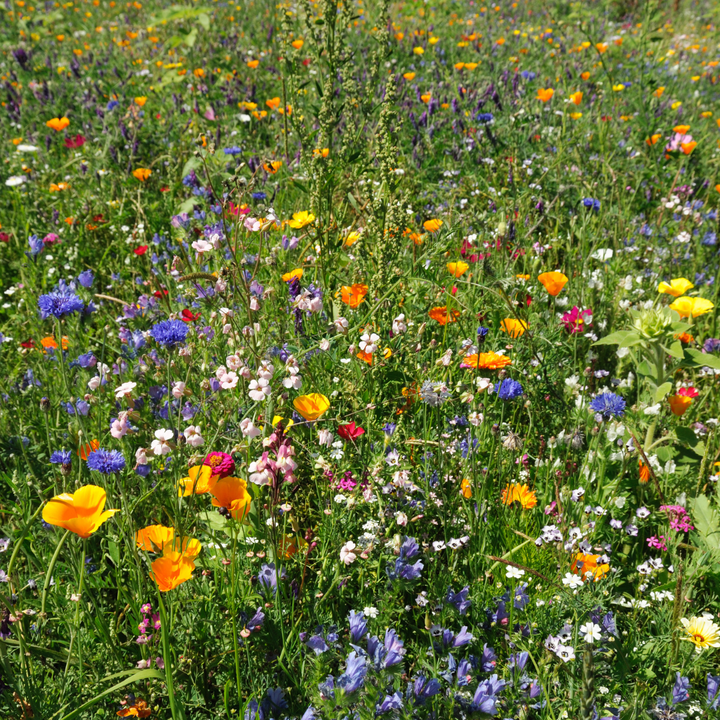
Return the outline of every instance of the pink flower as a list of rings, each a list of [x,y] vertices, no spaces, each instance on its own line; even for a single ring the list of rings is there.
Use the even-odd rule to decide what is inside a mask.
[[[663,535],[658,538],[654,537],[656,536],[652,536],[647,539],[648,546],[663,551],[667,551],[667,548],[664,542],[665,538]]]
[[[562,316],[562,321],[566,329],[572,334],[580,333],[592,325],[593,314],[591,309],[580,310],[576,305],[571,310]]]
[[[215,451],[208,454],[202,464],[212,467],[212,476],[218,476],[221,478],[232,475],[235,470],[235,462],[230,454]]]
[[[682,143],[690,143],[693,139],[691,135],[683,135],[676,132],[671,139],[669,143],[665,148],[666,152],[680,152]]]
[[[677,390],[677,395],[686,397],[693,398],[699,395],[699,391],[693,387],[684,387]]]

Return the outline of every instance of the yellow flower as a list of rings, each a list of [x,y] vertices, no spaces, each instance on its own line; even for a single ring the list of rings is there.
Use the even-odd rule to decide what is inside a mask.
[[[619,92],[624,91],[625,87],[625,85],[621,83],[619,83],[612,86],[612,90],[615,92]]]
[[[360,239],[360,231],[351,231],[344,240],[342,244],[348,247],[351,246]]]
[[[298,268],[291,271],[282,275],[282,279],[284,282],[288,282],[295,278],[299,280],[303,277],[304,272],[302,268]]]
[[[188,477],[179,481],[179,495],[186,497],[194,494],[199,495],[207,493],[211,491],[217,481],[218,477],[212,475],[213,468],[209,465],[202,465],[189,468]]]
[[[416,55],[420,55],[424,54],[424,50],[421,46],[417,46],[413,48],[413,53]]]
[[[530,509],[537,504],[537,498],[535,492],[530,490],[527,484],[512,483],[507,485],[502,492],[502,500],[505,505],[510,505],[515,501],[519,502],[523,509]]]
[[[220,507],[225,508],[233,519],[241,520],[246,516],[250,509],[251,501],[251,497],[248,491],[246,482],[242,479],[228,476],[218,480],[211,491],[213,496],[212,505],[216,507]]]
[[[676,298],[684,294],[690,289],[694,287],[694,284],[685,278],[676,278],[671,280],[669,284],[666,282],[661,282],[658,287],[658,292],[671,295]]]
[[[571,119],[576,120],[580,119],[582,117],[582,113],[580,112],[573,112],[569,114],[569,115]]]
[[[511,338],[515,339],[521,336],[528,327],[526,322],[512,318],[507,318],[501,321],[501,327]]]
[[[152,172],[150,169],[142,168],[136,168],[132,173],[135,178],[141,182],[145,182],[150,176]]]
[[[134,103],[140,107],[142,107],[146,104],[147,100],[147,97],[143,96],[138,96],[134,98]]]
[[[412,81],[415,77],[416,74],[413,72],[407,72],[403,74],[403,78],[407,81]]]
[[[293,214],[293,218],[287,222],[289,226],[295,229],[300,229],[312,223],[315,219],[314,215],[306,211],[301,211]]]
[[[456,278],[458,278],[464,274],[469,268],[469,265],[464,262],[460,261],[458,262],[453,262],[447,263],[447,268],[448,272]]]
[[[429,219],[423,223],[424,229],[429,232],[435,232],[440,229],[444,221],[437,219]]]
[[[693,617],[689,620],[685,618],[680,619],[685,629],[687,636],[681,639],[692,642],[696,647],[696,652],[700,653],[704,649],[710,647],[720,647],[720,628],[712,620],[704,618]]]
[[[669,307],[676,311],[682,317],[696,317],[705,314],[714,308],[714,304],[711,301],[704,298],[683,296],[674,301]]]
[[[313,393],[297,397],[293,402],[293,404],[298,413],[307,421],[314,421],[321,417],[329,408],[330,404],[327,397],[318,393]]]
[[[66,529],[86,539],[119,510],[115,509],[103,511],[106,500],[106,493],[103,488],[93,485],[87,485],[79,488],[74,494],[64,493],[52,498],[43,509],[42,516],[46,523]]]
[[[63,117],[59,118],[53,118],[46,122],[46,126],[58,132],[62,131],[64,129],[69,126],[70,122],[67,117]]]
[[[471,481],[467,478],[464,478],[461,482],[461,495],[467,499],[471,498],[473,493]]]

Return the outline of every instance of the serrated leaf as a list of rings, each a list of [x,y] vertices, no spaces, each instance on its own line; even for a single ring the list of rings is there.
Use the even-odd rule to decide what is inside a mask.
[[[668,382],[665,382],[657,388],[654,397],[654,402],[657,403],[663,400],[672,388],[672,383]]]

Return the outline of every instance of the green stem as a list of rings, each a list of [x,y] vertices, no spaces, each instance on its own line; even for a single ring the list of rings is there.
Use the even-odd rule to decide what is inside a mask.
[[[184,713],[181,706],[177,704],[175,696],[174,684],[172,672],[172,658],[171,654],[168,621],[167,615],[160,591],[158,591],[158,602],[160,610],[161,620],[161,629],[163,648],[163,658],[165,667],[166,683],[171,712],[172,720],[184,720]]]
[[[68,529],[60,540],[52,557],[46,573],[41,600],[41,616],[45,617],[45,612],[48,589],[52,578],[52,574],[61,549],[70,532]]]
[[[67,676],[72,656],[72,651],[75,641],[79,634],[80,607],[81,609],[83,587],[84,583],[86,550],[87,539],[83,539],[79,573],[79,578],[78,597],[77,597],[73,631],[70,642],[64,675]],[[78,664],[81,683],[82,681],[82,658],[81,643],[78,638]]]

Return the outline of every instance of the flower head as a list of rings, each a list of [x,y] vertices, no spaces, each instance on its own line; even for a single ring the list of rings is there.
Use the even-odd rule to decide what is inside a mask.
[[[675,278],[668,283],[664,281],[659,284],[657,289],[659,293],[668,294],[676,298],[681,296],[694,287],[694,284],[685,278]]]
[[[145,182],[149,178],[152,173],[151,169],[143,168],[138,168],[133,170],[132,174],[137,180],[141,182]]]
[[[311,213],[307,211],[300,211],[302,212],[294,213],[292,219],[287,222],[289,226],[294,229],[301,229],[315,221],[315,216]]]
[[[188,325],[180,320],[166,320],[155,324],[150,330],[150,334],[158,343],[167,347],[171,347],[185,342],[188,332]]]
[[[703,617],[692,617],[689,621],[686,617],[681,619],[687,636],[681,639],[692,642],[696,647],[696,652],[700,653],[703,649],[711,647],[720,647],[720,628],[710,619]]]
[[[699,297],[691,297],[683,296],[674,301],[669,307],[677,312],[681,317],[696,317],[705,314],[714,308],[714,304],[710,300]]]
[[[429,312],[429,316],[443,326],[450,323],[454,323],[460,315],[459,310],[450,310],[445,306],[431,308]]]
[[[87,538],[93,533],[108,519],[120,510],[114,509],[104,511],[106,500],[106,493],[103,488],[93,485],[87,485],[80,488],[73,494],[64,493],[51,499],[43,509],[42,518],[49,524],[69,530],[83,538]]]
[[[511,338],[515,339],[522,336],[528,327],[527,323],[521,320],[518,320],[514,318],[507,318],[502,320],[500,324],[503,331],[507,333]]]
[[[297,397],[293,402],[293,404],[298,413],[307,421],[311,422],[316,420],[322,416],[329,408],[330,404],[327,397],[318,393],[312,393],[310,394]]]
[[[529,489],[528,484],[510,483],[502,492],[502,500],[505,505],[510,505],[514,502],[518,502],[523,509],[531,509],[537,505],[537,498],[535,492]]]
[[[554,90],[550,88],[539,88],[537,91],[537,99],[546,104],[550,99],[551,100],[554,94]]]
[[[589,574],[596,582],[607,574],[610,570],[609,564],[598,564],[600,555],[587,554],[583,553],[578,553],[573,562],[571,568],[572,572],[584,578]]]
[[[609,421],[612,416],[618,418],[624,415],[626,404],[625,400],[620,396],[611,392],[601,393],[595,397],[589,405],[590,409],[601,416],[604,421]]]
[[[443,221],[438,219],[429,219],[423,223],[424,229],[428,232],[435,232],[439,230],[443,223]]]
[[[46,319],[52,317],[60,318],[74,313],[83,311],[85,306],[83,302],[75,293],[68,289],[60,289],[40,296],[38,300],[38,306],[42,319]]]
[[[214,451],[209,453],[203,461],[203,465],[211,468],[213,477],[214,476],[222,477],[234,474],[235,468],[235,462],[231,455],[223,452]]]
[[[188,477],[180,480],[178,485],[179,495],[186,497],[194,494],[199,495],[207,493],[211,491],[218,479],[218,476],[213,474],[213,468],[207,465],[189,467],[188,473]]]
[[[512,364],[511,359],[507,356],[492,352],[486,352],[465,356],[460,365],[461,368],[472,368],[494,370],[500,369]]]
[[[195,565],[194,559],[185,553],[179,552],[168,551],[161,557],[152,562],[151,569],[151,576],[156,583],[160,592],[167,592],[177,587],[191,578]]]
[[[215,507],[225,508],[233,519],[241,520],[246,516],[250,509],[251,501],[251,497],[247,489],[247,485],[245,481],[239,478],[227,476],[220,479],[216,482],[210,492],[213,497],[212,504]]]
[[[87,465],[89,469],[98,471],[103,474],[112,474],[121,472],[125,467],[125,459],[122,453],[117,450],[108,450],[99,448],[88,454],[87,459]]]
[[[495,385],[495,391],[502,400],[512,400],[522,396],[523,392],[522,384],[510,378],[506,378]]]
[[[469,265],[464,262],[461,261],[457,262],[453,262],[447,263],[447,269],[450,274],[456,278],[460,277],[469,269]]]
[[[46,126],[58,132],[62,131],[64,129],[69,126],[70,122],[68,118],[63,116],[59,118],[52,118],[46,122]]]
[[[545,288],[548,293],[553,297],[558,295],[562,290],[568,281],[568,277],[562,273],[558,272],[546,272],[538,276],[538,280]]]
[[[593,315],[590,309],[581,310],[577,306],[573,306],[572,310],[566,313],[562,317],[562,322],[566,329],[572,334],[583,332],[592,324]]]
[[[350,286],[342,286],[341,291],[341,296],[342,302],[346,304],[353,309],[358,307],[364,300],[368,292],[368,286],[361,283],[357,283]]]

